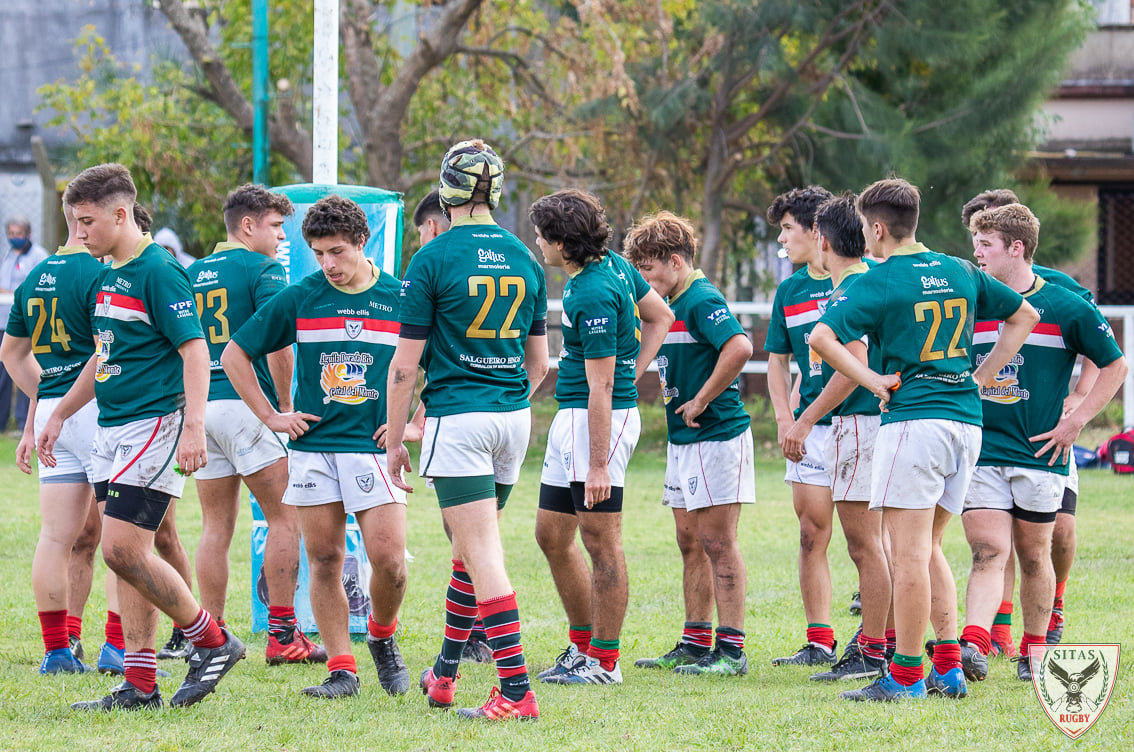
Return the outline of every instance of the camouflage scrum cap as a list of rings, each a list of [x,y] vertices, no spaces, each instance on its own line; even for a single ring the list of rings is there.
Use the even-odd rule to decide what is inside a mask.
[[[484,166],[488,165],[488,177],[490,181],[488,203],[489,209],[495,209],[499,202],[503,184],[503,162],[493,149],[480,139],[463,141],[452,146],[446,154],[441,168],[439,193],[442,204],[449,206],[461,206],[471,201],[478,181],[484,173]]]

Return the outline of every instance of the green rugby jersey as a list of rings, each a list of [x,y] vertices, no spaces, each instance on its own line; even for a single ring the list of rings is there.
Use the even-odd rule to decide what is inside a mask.
[[[614,381],[611,405],[613,409],[626,409],[636,406],[637,392],[634,382],[636,362],[640,349],[640,321],[637,315],[636,282],[633,276],[641,276],[634,268],[626,266],[634,275],[626,275],[621,264],[609,252],[601,259],[587,264],[569,278],[563,293],[562,330],[562,349],[559,360],[555,394],[560,408],[587,408],[589,401],[590,389],[586,378],[585,360],[615,357]]]
[[[973,263],[927,250],[920,242],[894,250],[888,260],[864,273],[846,293],[831,305],[821,319],[844,343],[866,335],[881,348],[883,374],[901,373],[901,385],[893,394],[881,419],[883,424],[912,420],[941,419],[981,425],[981,399],[971,371],[972,340],[976,316],[1004,319],[1016,312],[1024,299],[1016,292],[977,269]]]
[[[832,290],[830,274],[813,275],[808,267],[804,267],[783,281],[777,289],[764,348],[769,352],[792,355],[801,371],[800,404],[793,414],[796,419],[818,397],[824,386],[821,358],[808,345],[811,331],[826,309]],[[830,415],[825,415],[817,422],[821,425],[830,425]]]
[[[231,336],[252,360],[296,343],[297,347],[295,410],[319,416],[304,435],[288,442],[291,449],[310,452],[378,452],[373,433],[386,421],[386,386],[388,370],[398,339],[399,280],[371,265],[373,279],[369,287],[354,292],[331,284],[320,270],[279,292]]]
[[[188,277],[183,267],[161,246],[155,244],[147,233],[132,257],[121,264],[115,263],[103,271],[94,314],[94,324],[98,333],[95,393],[99,410],[99,424],[105,426],[121,425],[138,420],[166,415],[184,405],[183,363],[177,349],[189,340],[203,337]]]
[[[1091,292],[1080,284],[1072,277],[1061,271],[1036,264],[1033,264],[1032,268],[1034,273],[1049,283],[1062,287],[1069,290],[1092,305],[1095,301]]]
[[[832,415],[844,416],[857,415],[880,415],[879,398],[864,387],[857,387],[844,401],[832,411]],[[840,278],[830,296],[831,301],[838,301],[846,292],[875,263],[866,261],[849,266]],[[881,352],[877,346],[873,346],[868,342],[867,358],[869,367],[879,373],[882,368]],[[830,365],[823,361],[822,366],[822,382],[825,387],[835,371]]]
[[[287,286],[286,276],[282,265],[274,259],[252,251],[242,244],[225,242],[217,244],[210,255],[193,263],[187,270],[195,295],[195,300],[210,353],[210,379],[209,400],[240,399],[221,366],[221,355],[232,334],[236,331],[277,293]],[[274,407],[278,407],[277,395],[265,358],[253,360],[253,366],[264,393]]]
[[[527,408],[530,383],[523,365],[527,336],[546,331],[547,301],[545,277],[541,266],[521,240],[486,217],[458,218],[446,231],[414,253],[402,281],[400,319],[403,337],[428,340],[422,359],[427,381],[421,397],[431,417],[473,412],[508,412]]]
[[[32,352],[42,371],[37,393],[39,398],[63,397],[95,351],[92,317],[104,265],[92,257],[87,249],[81,246],[60,246],[55,256],[49,257],[32,269],[23,283],[17,288],[6,329],[8,335],[31,339]]]
[[[675,410],[694,397],[709,378],[717,364],[721,349],[730,338],[746,333],[729,310],[722,294],[697,269],[686,281],[685,287],[668,302],[676,317],[658,354],[657,361],[666,416],[669,441],[674,444],[690,444],[705,441],[724,441],[734,438],[748,429],[751,421],[740,400],[739,383],[736,379],[707,406],[696,422],[700,423],[700,428],[689,428]]]
[[[1096,307],[1087,303],[1067,289],[1045,281],[1041,276],[1025,297],[1040,314],[1040,319],[1017,354],[997,375],[995,384],[981,389],[984,423],[983,442],[978,465],[1034,468],[1066,475],[1069,467],[1060,461],[1049,468],[1050,454],[1033,457],[1043,442],[1031,442],[1028,438],[1051,430],[1059,421],[1071,374],[1078,354],[1083,354],[1101,368],[1117,360],[1122,354],[1115,341],[1111,329]],[[974,365],[979,365],[995,345],[1003,321],[978,317],[973,340]]]

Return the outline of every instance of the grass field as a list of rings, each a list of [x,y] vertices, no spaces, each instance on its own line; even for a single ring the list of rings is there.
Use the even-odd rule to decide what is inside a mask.
[[[364,694],[348,701],[322,702],[300,696],[300,688],[323,680],[323,667],[267,667],[262,659],[266,636],[249,634],[249,517],[242,517],[235,541],[227,620],[248,643],[249,655],[205,702],[191,709],[132,714],[82,715],[68,711],[69,702],[101,696],[114,681],[99,675],[41,677],[36,670],[43,652],[30,584],[30,564],[38,528],[37,483],[12,467],[13,440],[0,438],[0,482],[5,510],[0,526],[0,750],[540,750],[927,749],[968,750],[1126,749],[1134,735],[1134,691],[1128,678],[1134,609],[1134,480],[1102,472],[1083,472],[1079,556],[1067,593],[1067,642],[1126,642],[1117,689],[1099,723],[1077,742],[1068,741],[1046,718],[1030,685],[1017,682],[1013,664],[994,659],[990,677],[961,702],[936,699],[894,706],[864,706],[837,700],[838,688],[808,683],[806,669],[771,668],[770,658],[792,652],[803,640],[804,622],[796,575],[797,528],[780,462],[767,455],[757,462],[758,503],[741,514],[741,541],[749,576],[745,627],[751,672],[741,679],[685,677],[633,668],[633,659],[667,651],[679,636],[682,620],[680,569],[669,512],[658,503],[665,456],[650,448],[634,457],[627,484],[625,535],[631,593],[622,642],[624,685],[616,687],[537,687],[542,717],[537,724],[477,724],[428,708],[418,691],[393,699],[380,691],[365,645],[356,644]],[[545,563],[533,537],[539,462],[529,462],[504,515],[503,532],[509,570],[518,593],[529,665],[539,671],[566,645],[566,624]],[[431,662],[440,642],[449,557],[435,500],[419,481],[408,511],[408,546],[414,555],[398,639],[413,677]],[[830,544],[834,586],[833,625],[841,644],[853,634],[857,621],[845,608],[856,581],[840,532]],[[483,702],[496,678],[491,666],[464,665],[456,701],[469,706]],[[105,608],[100,570],[84,623],[87,651],[98,651]],[[191,482],[179,510],[179,526],[192,552],[201,526]],[[947,552],[963,593],[968,555],[958,521],[947,536]],[[185,674],[185,664],[162,663],[175,675],[160,684],[167,700]],[[657,435],[657,412],[647,414],[648,432]]]

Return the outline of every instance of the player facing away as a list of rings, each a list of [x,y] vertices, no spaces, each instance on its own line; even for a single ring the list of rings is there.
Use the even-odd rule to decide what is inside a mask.
[[[242,479],[262,509],[268,526],[263,565],[269,595],[266,661],[270,664],[326,662],[325,649],[312,643],[299,629],[293,606],[299,567],[300,532],[295,508],[281,503],[288,484],[287,450],[281,440],[257,417],[239,397],[222,368],[221,356],[232,334],[287,285],[284,269],[275,258],[277,245],[286,237],[281,226],[294,210],[289,199],[257,185],[244,184],[228,194],[223,208],[227,240],[217,244],[209,256],[193,263],[188,269],[209,350],[211,375],[205,425],[209,464],[194,475],[202,510],[202,533],[195,558],[202,605],[223,621],[229,570],[229,553],[239,510]],[[253,361],[253,367],[263,392],[279,413],[292,413],[291,389],[294,355],[290,346]]]
[[[920,201],[918,188],[897,177],[872,183],[858,198],[857,207],[863,220],[867,250],[885,261],[867,272],[831,306],[812,332],[811,344],[825,361],[877,396],[885,405],[875,446],[870,508],[882,508],[882,524],[890,539],[897,650],[887,673],[865,688],[842,693],[843,698],[862,701],[885,701],[924,697],[928,691],[953,698],[966,695],[956,623],[956,584],[940,544],[949,519],[959,513],[980,449],[980,400],[977,383],[988,383],[1017,350],[1039,317],[1021,296],[965,261],[930,251],[915,238]],[[1004,320],[1003,335],[987,359],[973,373],[971,355],[973,325],[977,315]],[[845,344],[865,336],[882,349],[882,372],[876,372],[856,358]],[[922,670],[922,639],[931,621],[937,640],[928,682]]]
[[[891,582],[882,536],[880,511],[869,509],[874,446],[881,420],[878,398],[823,362],[823,391],[805,408],[783,438],[784,451],[790,460],[801,461],[810,430],[824,415],[831,414],[831,428],[826,438],[824,461],[849,554],[858,571],[862,625],[855,638],[848,643],[841,659],[828,670],[812,675],[812,681],[868,679],[885,672],[887,641],[887,618],[890,613]],[[835,286],[830,300],[839,300],[867,270],[863,230],[852,193],[826,200],[815,212],[814,226],[822,264],[831,275]],[[881,369],[880,350],[858,339],[846,345],[859,360],[875,369]]]
[[[675,318],[664,300],[625,259],[605,247],[611,233],[604,210],[596,196],[570,188],[535,200],[528,213],[536,232],[536,242],[547,264],[564,270],[569,276],[563,294],[562,343],[555,394],[560,407],[550,427],[542,474],[535,536],[545,555],[568,619],[570,644],[553,666],[536,677],[542,682],[562,684],[621,684],[620,635],[628,598],[628,586],[621,532],[622,506],[627,464],[640,435],[636,382],[654,358]],[[578,530],[592,562],[591,570],[575,540]]]
[[[822,267],[813,221],[816,209],[833,194],[822,187],[812,186],[779,195],[767,210],[768,221],[781,227],[778,239],[792,263],[806,265],[778,285],[764,349],[769,352],[768,376],[769,394],[776,416],[778,441],[783,449],[786,437],[798,418],[823,390],[822,364],[809,344],[811,330],[827,306],[832,287],[830,274]],[[831,420],[827,413],[817,419],[807,433],[802,453],[787,458],[785,481],[791,484],[793,504],[800,526],[799,582],[807,626],[805,644],[793,655],[773,659],[773,665],[831,665],[837,660],[835,635],[830,623],[831,581],[827,550],[832,532],[834,508],[828,472],[824,460],[824,448]],[[789,368],[792,357],[800,369],[799,404],[794,412],[791,407],[791,376]]]
[[[439,189],[433,188],[416,206],[413,216],[413,223],[418,232],[420,243],[422,247],[451,227],[451,221],[441,204]],[[481,663],[494,663],[492,652],[482,620],[477,616],[470,631],[462,652],[461,659]],[[424,429],[424,403],[420,402],[411,422]],[[452,532],[443,519],[443,525],[447,538],[452,542]],[[467,572],[457,574],[467,579]],[[470,579],[465,588],[472,588]],[[475,598],[475,592],[469,596]],[[529,370],[529,378],[533,375]]]
[[[1046,644],[1058,644],[1062,639],[1064,627],[1064,596],[1076,550],[1076,511],[1078,496],[1078,473],[1072,453],[1070,457],[1067,481],[1054,526],[1051,555],[1056,579],[1055,593],[1045,640]],[[1005,566],[1005,581],[1003,599],[991,630],[992,644],[991,655],[1002,653],[1011,656],[1015,654],[1011,633],[1012,602],[1015,580],[1015,553],[1010,550]],[[980,193],[965,204],[962,210],[962,223],[971,232],[970,220],[979,210],[998,207],[1020,202],[1015,193],[1008,189],[995,189]],[[1082,358],[1079,377],[1073,390],[1064,400],[1063,413],[1068,414],[1076,408],[1090,391],[1099,375],[1099,369],[1089,358]],[[1032,263],[1032,268],[1035,274],[1047,282],[1067,289],[1094,306],[1095,301],[1091,293],[1070,276],[1058,270]]]
[[[740,397],[738,377],[753,352],[750,340],[727,306],[723,295],[694,264],[696,244],[695,232],[689,220],[665,211],[644,218],[632,227],[624,242],[627,257],[657,293],[666,299],[676,317],[657,356],[668,433],[667,462],[662,502],[673,510],[678,546],[682,556],[685,621],[681,639],[665,656],[635,661],[635,666],[674,669],[677,673],[740,676],[749,670],[744,648],[744,611],[746,572],[736,533],[742,504],[756,501],[751,422]],[[715,604],[718,620],[714,646],[712,619]]]
[[[1113,397],[1125,377],[1127,365],[1109,327],[1097,309],[1067,289],[1044,281],[1032,268],[1041,224],[1026,206],[1011,204],[981,211],[971,218],[976,258],[981,270],[1021,293],[1040,314],[1040,320],[1014,358],[997,375],[994,383],[981,389],[984,423],[983,443],[962,518],[973,556],[966,597],[966,626],[962,634],[962,660],[967,678],[981,681],[987,676],[992,624],[1002,595],[1007,553],[1014,546],[1020,565],[1020,587],[1024,632],[1019,648],[1017,676],[1031,681],[1031,646],[1044,644],[1056,585],[1051,550],[1054,524],[1062,502],[1072,445],[1083,427]],[[1073,411],[1062,413],[1071,372],[1078,354],[1084,354],[1099,370],[1093,386]],[[997,341],[1000,321],[978,317],[973,345],[974,363],[980,364]]]
[[[180,625],[193,646],[186,678],[171,700],[171,706],[186,706],[201,701],[246,652],[244,646],[200,607],[178,572],[153,553],[154,536],[172,498],[180,496],[186,477],[205,464],[204,412],[208,386],[208,356],[185,270],[136,225],[133,212],[137,193],[128,170],[120,164],[102,164],[83,171],[68,186],[63,196],[78,221],[77,238],[96,255],[109,254],[113,263],[103,271],[93,321],[97,334],[96,350],[73,385],[54,410],[38,440],[39,454],[49,466],[64,422],[89,401],[93,389],[100,415],[91,450],[96,499],[105,498],[102,544],[104,560],[118,577],[118,595],[125,638],[125,680],[104,698],[72,705],[73,709],[159,708],[163,701],[156,683],[155,643],[158,608]]]
[[[543,271],[529,250],[513,235],[495,224],[491,212],[499,205],[505,169],[499,156],[479,138],[455,143],[443,157],[438,197],[452,223],[447,231],[431,240],[412,257],[402,283],[401,333],[389,377],[389,470],[398,486],[410,490],[403,473],[412,471],[403,438],[419,364],[424,366],[426,383],[422,393],[426,414],[419,475],[432,479],[445,525],[451,533],[453,569],[446,597],[445,631],[439,656],[421,675],[419,686],[432,707],[449,708],[454,702],[458,664],[476,616],[482,619],[500,682],[483,706],[457,710],[462,717],[497,721],[539,718],[539,707],[530,683],[522,642],[517,596],[506,572],[497,519],[515,484],[528,446],[531,416],[529,396],[547,372],[546,291]]]
[[[26,280],[17,288],[0,350],[5,368],[19,389],[30,396],[29,417],[17,454],[17,464],[28,474],[34,441],[33,422],[40,430],[95,351],[91,320],[103,267],[75,237],[74,213],[64,207],[69,231],[68,243],[30,271]],[[55,449],[55,466],[39,463],[41,527],[32,564],[32,582],[45,650],[39,673],[79,673],[92,670],[73,654],[69,634],[69,620],[76,615],[81,626],[81,610],[91,587],[91,567],[85,566],[97,545],[100,522],[92,491],[93,475],[90,450],[97,421],[97,408],[92,398],[67,420]],[[91,538],[86,528],[93,523],[93,544],[80,546],[79,540]],[[75,589],[82,591],[76,608]]]
[[[289,434],[289,485],[282,503],[295,507],[311,571],[310,596],[312,609],[326,648],[328,675],[322,684],[305,688],[303,694],[328,699],[356,695],[360,692],[357,664],[350,646],[348,602],[342,584],[347,514],[355,515],[374,572],[370,580],[371,605],[367,641],[382,687],[390,694],[403,694],[409,689],[409,676],[394,637],[407,579],[405,560],[405,496],[386,475],[384,378],[397,340],[398,280],[376,268],[363,251],[370,234],[365,212],[351,200],[333,194],[317,201],[303,218],[302,233],[322,268],[278,293],[234,333],[222,356],[222,364],[234,388],[256,417],[274,432]],[[297,344],[295,411],[282,413],[271,403],[253,367],[254,360]]]

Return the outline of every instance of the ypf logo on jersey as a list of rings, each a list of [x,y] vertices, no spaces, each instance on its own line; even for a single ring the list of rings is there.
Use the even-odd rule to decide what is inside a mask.
[[[1071,739],[1077,739],[1093,726],[1108,703],[1115,685],[1119,664],[1120,644],[1067,644],[1054,647],[1034,646],[1029,658],[1032,670],[1033,684],[1041,706],[1056,727]]]

